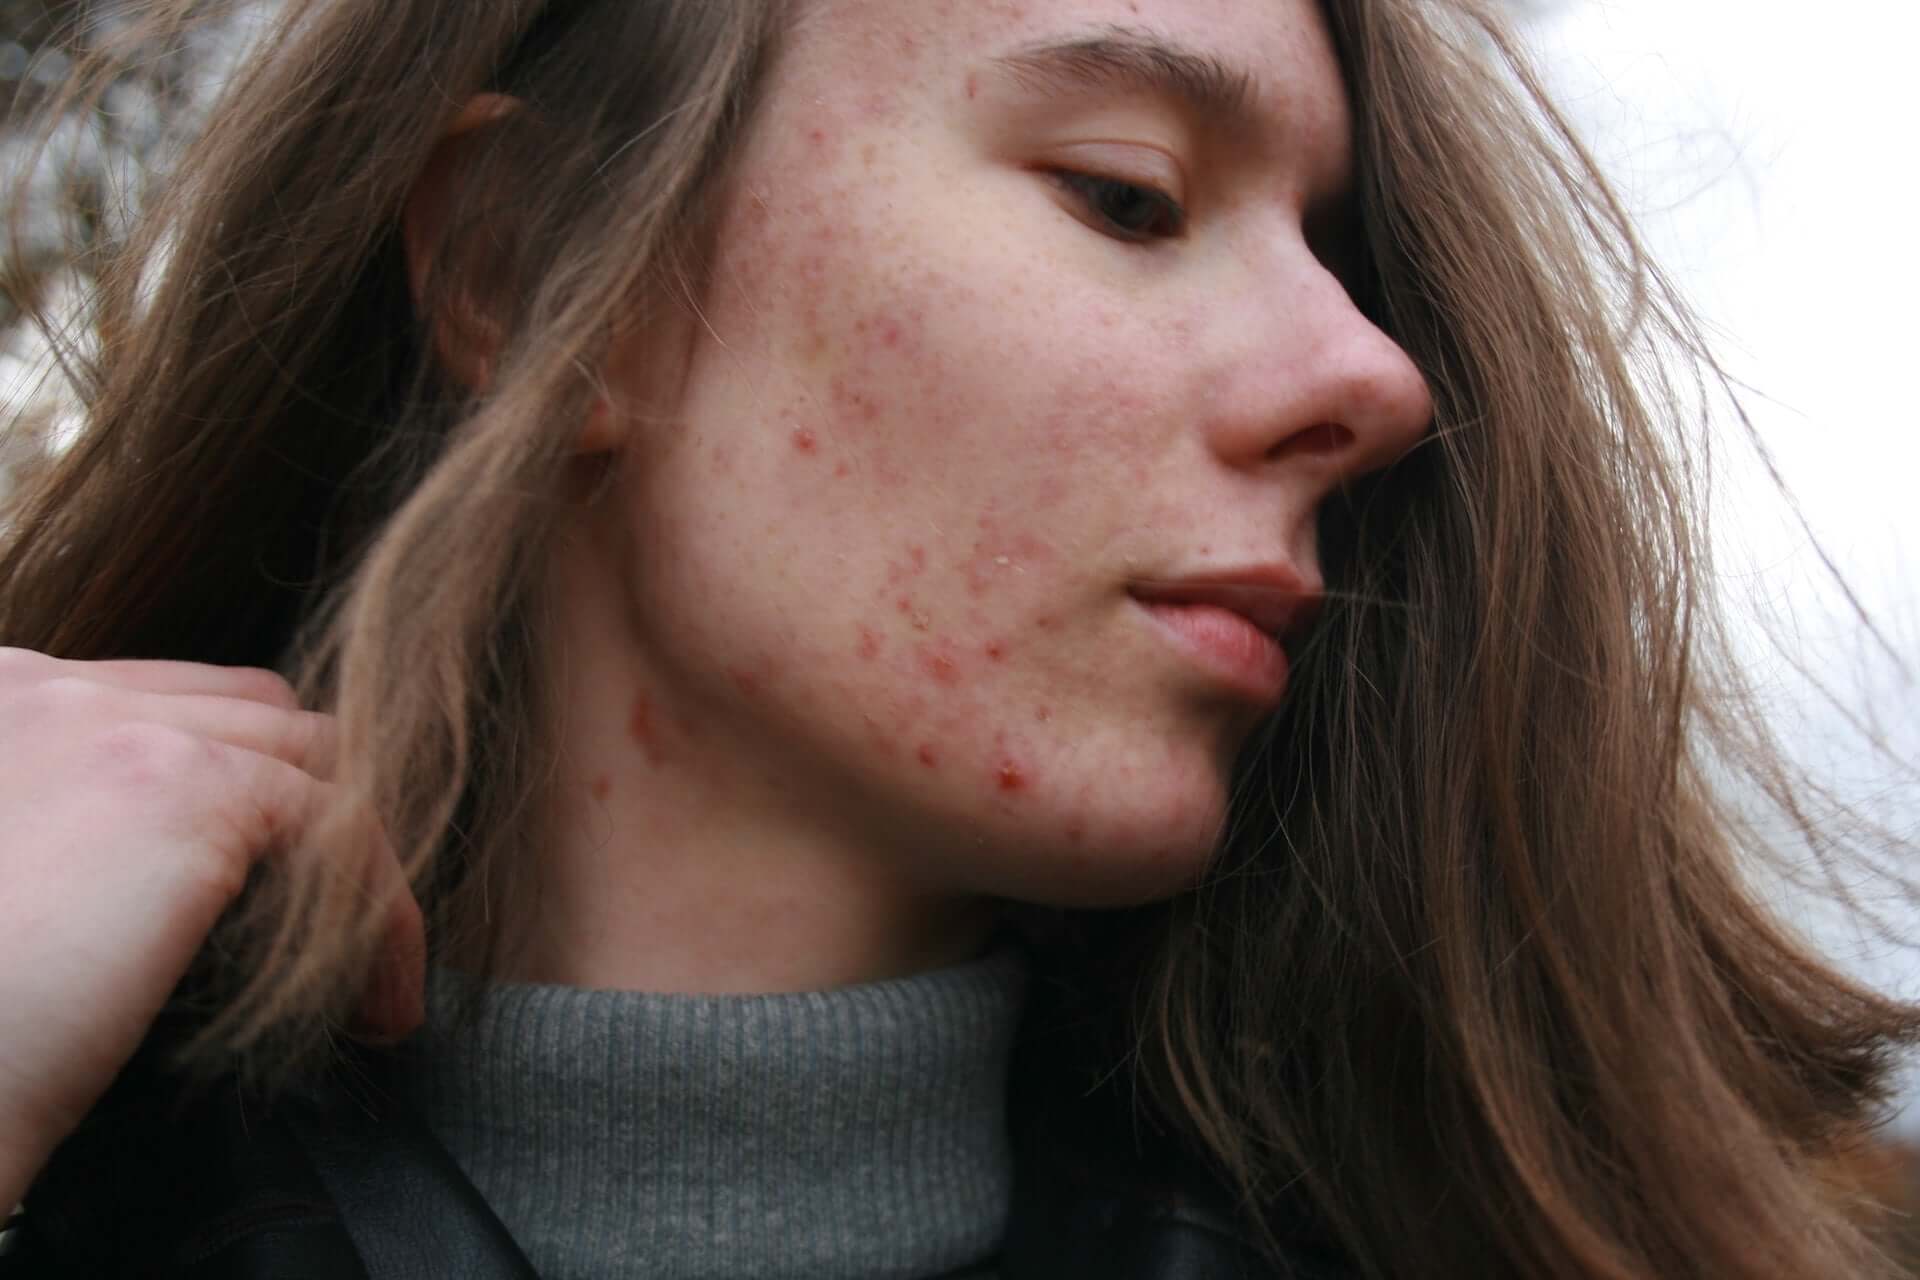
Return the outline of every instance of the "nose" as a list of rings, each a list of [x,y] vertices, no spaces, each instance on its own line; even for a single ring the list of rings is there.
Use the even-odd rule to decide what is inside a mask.
[[[1302,264],[1284,272],[1247,278],[1234,334],[1227,344],[1227,364],[1212,381],[1209,443],[1216,454],[1237,468],[1280,466],[1314,472],[1329,487],[1390,465],[1425,436],[1434,410],[1426,381],[1404,349],[1360,310],[1341,281],[1308,254]]]

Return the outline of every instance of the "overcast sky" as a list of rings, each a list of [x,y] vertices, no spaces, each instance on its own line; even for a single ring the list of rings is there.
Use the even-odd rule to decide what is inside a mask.
[[[1718,510],[1724,588],[1741,607],[1762,614],[1910,760],[1920,764],[1920,492],[1920,318],[1920,240],[1913,49],[1920,46],[1920,10],[1911,4],[1849,0],[1817,6],[1779,0],[1564,0],[1529,25],[1556,85],[1640,215],[1656,251],[1716,327],[1723,360],[1752,389],[1744,401],[1814,531],[1893,643],[1893,654],[1878,652],[1851,618],[1786,507],[1748,474],[1728,487]],[[1819,767],[1836,770],[1855,798],[1920,840],[1920,797],[1835,743],[1839,715],[1815,699],[1790,665],[1755,641],[1752,655],[1776,693],[1791,744]],[[1829,922],[1810,925],[1843,962],[1882,985],[1920,997],[1920,954]],[[1920,941],[1920,910],[1896,911],[1903,932]],[[1920,1135],[1920,1078],[1902,1128]]]

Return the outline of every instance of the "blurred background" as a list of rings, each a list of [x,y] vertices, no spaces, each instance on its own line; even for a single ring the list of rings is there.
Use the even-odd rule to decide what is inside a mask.
[[[1741,425],[1723,408],[1715,516],[1724,592],[1786,742],[1864,815],[1910,838],[1920,838],[1920,793],[1862,743],[1876,737],[1909,763],[1920,763],[1920,596],[1914,571],[1920,558],[1920,318],[1920,261],[1911,51],[1920,45],[1920,8],[1852,0],[1814,7],[1782,0],[1506,0],[1550,84],[1626,197],[1658,258],[1705,314],[1724,365],[1743,387],[1741,405],[1790,490],[1791,502],[1769,481],[1760,453],[1737,443]],[[69,70],[47,37],[80,6],[73,0],[0,0],[0,139],[0,183],[45,197],[9,254],[8,275],[58,310],[86,287],[66,245],[112,228],[140,179],[191,126],[242,34],[166,52],[106,101],[104,113],[63,133],[55,151],[79,161],[85,182],[60,201],[45,169],[27,165],[21,120]],[[1877,919],[1861,920],[1784,881],[1769,881],[1776,903],[1845,967],[1899,994],[1920,998],[1920,908],[1885,884],[1857,885]],[[0,493],[64,443],[76,409],[12,298],[0,294]],[[1862,1156],[1856,1177],[1879,1198],[1920,1209],[1920,1072],[1881,1145]],[[94,4],[95,18],[111,28],[111,4]]]

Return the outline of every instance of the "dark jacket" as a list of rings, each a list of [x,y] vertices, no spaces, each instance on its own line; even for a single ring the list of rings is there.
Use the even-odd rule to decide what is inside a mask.
[[[178,1087],[136,1064],[60,1151],[34,1187],[0,1264],[0,1280],[503,1280],[536,1276],[510,1235],[441,1145],[381,1081],[382,1059],[363,1057],[318,1085],[263,1105],[227,1083],[180,1101]],[[1079,1135],[1128,1129],[1048,1104],[1015,1109],[1016,1190],[1008,1237],[994,1274],[1006,1280],[1351,1280],[1335,1252],[1303,1227],[1279,1269],[1265,1263],[1211,1197],[1182,1189],[1181,1179],[1089,1148]]]

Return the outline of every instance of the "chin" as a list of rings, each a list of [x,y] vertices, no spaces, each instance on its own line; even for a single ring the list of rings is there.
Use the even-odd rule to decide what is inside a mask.
[[[1220,831],[1221,811],[1213,806],[1178,821],[1129,822],[1126,812],[1115,812],[1102,821],[1067,825],[1065,841],[1056,833],[1031,832],[1010,846],[1018,861],[1002,869],[995,895],[1043,907],[1085,910],[1115,909],[1139,906],[1177,896],[1201,880],[1212,863]]]

